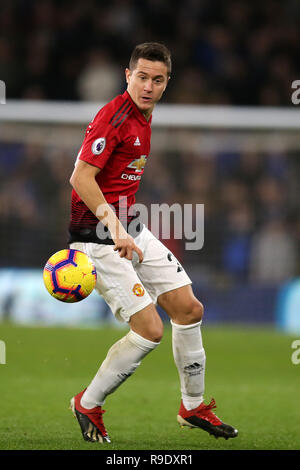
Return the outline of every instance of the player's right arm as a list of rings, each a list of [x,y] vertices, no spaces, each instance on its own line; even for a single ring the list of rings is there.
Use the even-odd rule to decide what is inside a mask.
[[[76,192],[85,204],[109,230],[115,245],[114,250],[119,252],[120,257],[124,257],[131,260],[133,252],[134,250],[138,255],[140,263],[143,259],[143,254],[142,252],[135,243],[133,238],[126,231],[114,211],[107,202],[96,180],[96,176],[102,170],[98,167],[90,164],[82,160],[78,159],[70,179],[70,183]]]

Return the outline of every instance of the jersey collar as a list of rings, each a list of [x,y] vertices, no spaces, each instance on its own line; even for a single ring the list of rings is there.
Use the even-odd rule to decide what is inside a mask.
[[[152,113],[149,120],[147,122],[147,120],[143,114],[136,105],[132,99],[130,95],[126,89],[122,96],[126,99],[129,99],[131,103],[136,116],[140,121],[142,123],[145,125],[146,124],[150,126],[152,121]]]

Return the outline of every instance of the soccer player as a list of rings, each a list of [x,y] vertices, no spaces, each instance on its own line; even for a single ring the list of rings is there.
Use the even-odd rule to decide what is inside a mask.
[[[177,367],[181,386],[181,403],[177,418],[179,425],[200,428],[217,437],[231,438],[237,436],[237,430],[221,421],[212,411],[215,406],[214,399],[208,404],[204,403],[204,392],[205,356],[200,327],[204,308],[195,296],[191,286],[192,282],[175,257],[142,223],[132,209],[135,202],[135,196],[150,153],[151,123],[152,111],[166,89],[171,74],[171,57],[167,47],[158,43],[145,43],[136,46],[130,59],[129,67],[125,70],[127,90],[102,108],[88,126],[70,181],[73,187],[70,230],[70,247],[85,252],[94,262],[97,272],[97,289],[118,319],[128,323],[130,331],[110,348],[105,359],[89,385],[71,399],[71,408],[79,423],[84,439],[88,441],[111,442],[103,422],[103,405],[107,396],[115,391],[137,368],[145,356],[159,346],[163,333],[163,323],[154,305],[160,305],[170,318],[172,329],[172,341],[174,360]]]

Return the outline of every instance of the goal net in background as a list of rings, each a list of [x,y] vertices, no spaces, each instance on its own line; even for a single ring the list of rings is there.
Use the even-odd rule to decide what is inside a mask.
[[[297,311],[298,279],[300,264],[300,205],[299,190],[300,168],[300,118],[297,109],[215,107],[158,105],[153,117],[152,147],[137,197],[137,202],[148,205],[155,204],[204,204],[204,246],[199,250],[185,250],[185,240],[172,237],[164,242],[184,266],[192,278],[196,293],[205,305],[207,322],[258,322],[273,324],[282,322],[287,308],[281,293],[287,282],[293,287],[292,307],[288,307],[293,328],[300,328]],[[42,285],[41,270],[51,254],[67,246],[71,188],[69,180],[87,126],[101,105],[91,104],[24,102],[11,102],[0,107],[0,182],[0,253],[1,273],[0,316],[21,322],[58,323],[92,323],[111,318],[106,307],[96,294],[76,305],[69,306],[61,304],[49,296]],[[196,232],[198,222],[196,218],[191,222]]]

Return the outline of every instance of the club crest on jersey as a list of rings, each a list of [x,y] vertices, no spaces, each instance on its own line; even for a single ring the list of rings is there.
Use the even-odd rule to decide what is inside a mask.
[[[95,140],[92,145],[92,152],[94,155],[98,155],[102,153],[106,145],[106,139],[103,137],[102,137]]]
[[[144,290],[143,286],[141,284],[137,283],[133,286],[133,289],[132,290],[135,295],[139,297],[143,296],[145,291]]]

